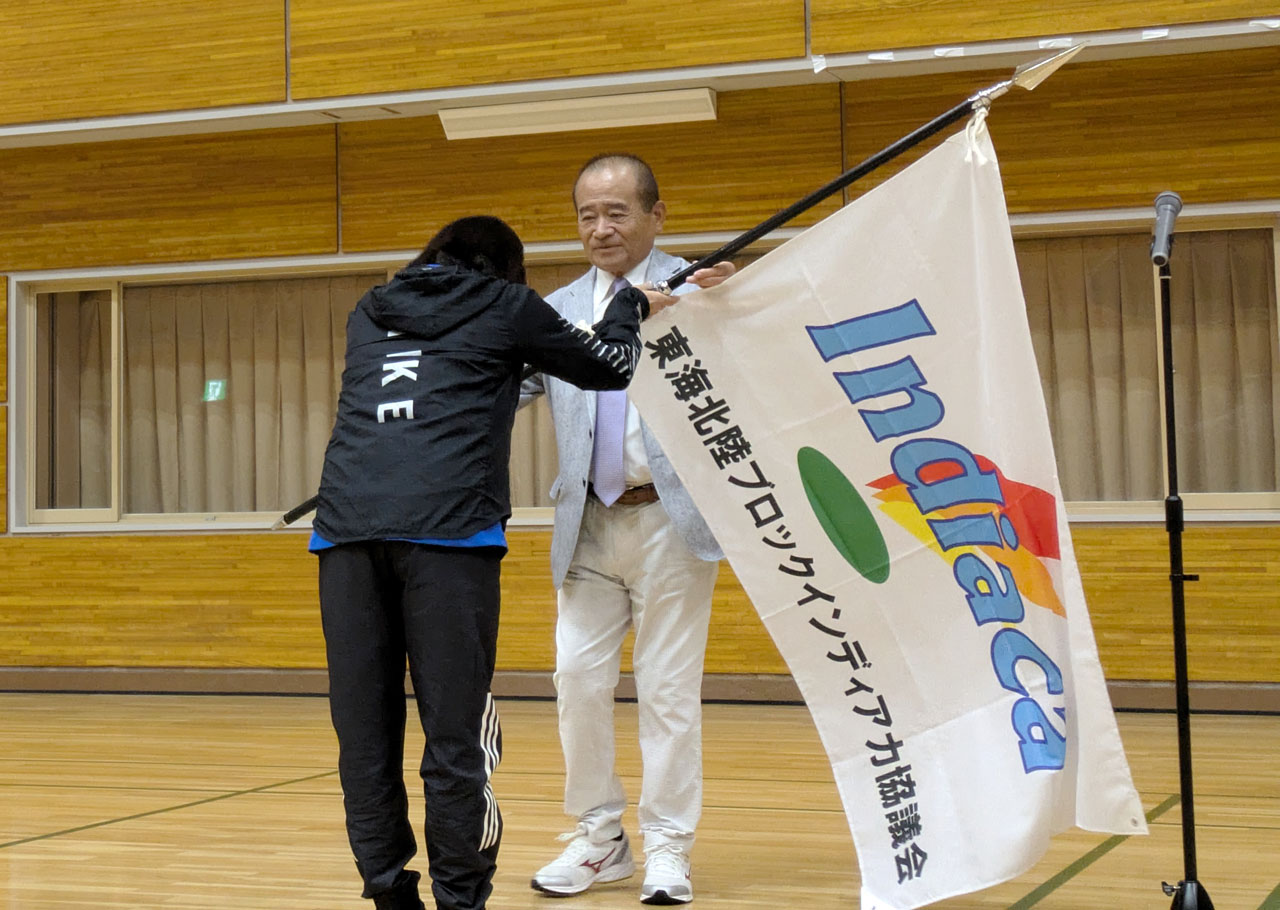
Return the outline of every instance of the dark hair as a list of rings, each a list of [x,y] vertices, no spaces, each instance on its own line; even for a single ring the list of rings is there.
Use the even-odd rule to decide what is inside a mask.
[[[525,283],[525,271],[523,261],[523,244],[514,230],[502,220],[494,216],[480,215],[460,218],[443,227],[428,243],[424,249],[407,267],[411,268],[431,264],[451,265],[521,284]]]
[[[631,168],[636,179],[638,198],[644,211],[650,212],[659,200],[659,190],[655,176],[651,168],[643,159],[629,153],[606,153],[594,156],[581,167],[573,186],[574,202],[576,210],[576,188],[582,177],[589,172],[609,166],[626,166]]]

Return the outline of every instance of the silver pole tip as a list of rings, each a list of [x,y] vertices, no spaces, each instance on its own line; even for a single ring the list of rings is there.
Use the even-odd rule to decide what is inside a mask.
[[[1062,66],[1073,58],[1087,45],[1084,41],[1073,46],[1038,60],[1025,63],[1017,67],[1011,80],[1013,84],[1029,91],[1033,90]]]

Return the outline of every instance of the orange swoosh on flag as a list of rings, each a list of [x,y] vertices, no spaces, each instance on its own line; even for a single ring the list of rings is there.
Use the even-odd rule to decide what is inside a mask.
[[[961,553],[979,550],[1009,568],[1023,598],[1064,617],[1067,613],[1053,583],[1053,577],[1043,559],[1060,559],[1056,504],[1053,496],[1042,489],[1010,480],[988,459],[976,455],[976,461],[984,472],[996,471],[1006,503],[968,503],[934,511],[930,517],[947,518],[988,513],[998,521],[1002,515],[1011,522],[1018,536],[1018,549],[990,546],[962,546],[943,551],[923,516],[911,498],[904,483],[892,474],[870,482],[869,486],[878,490],[874,497],[882,502],[881,509],[915,537],[940,556],[952,562]],[[921,473],[921,480],[927,483],[938,482],[958,470],[956,466],[944,464],[926,467]]]

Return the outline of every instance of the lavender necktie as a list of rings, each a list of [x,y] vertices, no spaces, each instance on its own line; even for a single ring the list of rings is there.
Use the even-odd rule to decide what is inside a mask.
[[[606,506],[611,506],[625,490],[625,472],[623,452],[627,403],[625,390],[597,391],[596,412],[592,466],[593,489],[598,499]],[[618,277],[610,288],[610,295],[615,295],[630,284],[625,278]]]

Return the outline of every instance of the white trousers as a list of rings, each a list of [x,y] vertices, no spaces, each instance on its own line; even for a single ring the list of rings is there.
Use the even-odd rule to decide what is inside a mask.
[[[618,836],[627,798],[615,767],[614,697],[627,627],[634,626],[633,667],[637,691],[640,745],[643,770],[638,819],[646,850],[669,844],[691,849],[702,806],[701,687],[712,595],[719,565],[693,556],[671,523],[661,503],[607,508],[589,496],[574,557],[559,595],[556,634],[559,729],[566,767],[565,811],[583,821],[593,842]]]

